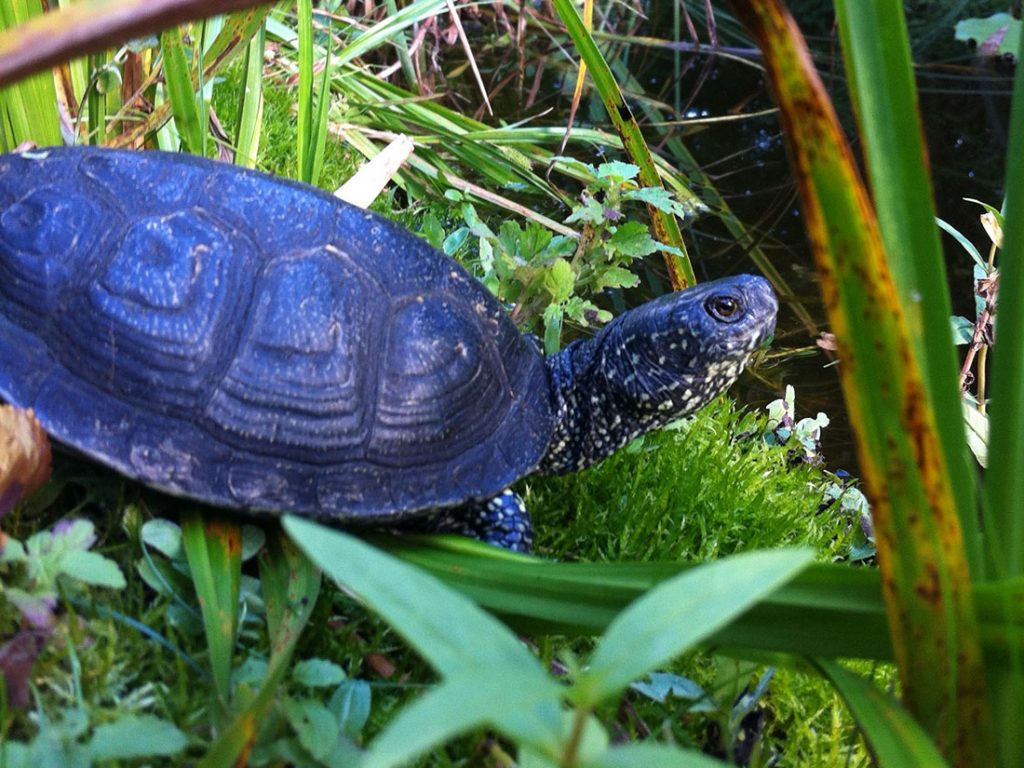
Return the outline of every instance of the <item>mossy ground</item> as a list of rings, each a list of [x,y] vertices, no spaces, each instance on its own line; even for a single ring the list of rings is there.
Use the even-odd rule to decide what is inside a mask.
[[[724,397],[683,425],[637,442],[593,470],[560,478],[529,478],[520,486],[535,516],[540,555],[560,560],[707,560],[746,550],[796,544],[813,546],[822,559],[841,559],[848,553],[851,521],[818,510],[826,477],[810,465],[789,466],[787,449],[767,445],[761,438],[764,417],[738,409]],[[175,724],[190,737],[189,758],[200,756],[210,736],[212,697],[203,635],[182,618],[182,609],[194,606],[195,594],[155,595],[139,573],[145,558],[140,530],[146,519],[175,515],[182,503],[165,499],[74,459],[59,457],[52,486],[4,520],[4,532],[21,540],[66,516],[87,517],[97,525],[97,550],[118,563],[128,582],[124,590],[63,588],[55,631],[35,665],[31,704],[25,708],[0,707],[0,738],[28,740],[42,729],[57,741],[79,739],[71,714],[84,711],[89,730],[131,714],[152,714]],[[760,741],[752,765],[862,766],[868,761],[847,713],[831,689],[811,673],[779,667],[756,705],[761,724],[747,733],[729,721],[735,700],[755,685],[768,667],[705,651],[678,660],[669,671],[698,683],[710,694],[712,712],[690,711],[692,702],[671,698],[664,705],[631,691],[617,709],[599,713],[621,739],[647,735],[705,747],[716,741],[742,754],[744,738]],[[297,659],[321,658],[339,665],[349,678],[369,681],[373,708],[360,737],[369,738],[413,695],[433,679],[428,669],[382,624],[333,587],[324,589],[297,651]],[[293,96],[281,87],[268,88],[260,167],[285,175],[295,170]],[[235,667],[242,673],[266,657],[267,643],[257,598],[252,597],[236,650]],[[432,765],[497,765],[486,736],[465,737],[426,762]],[[284,735],[262,759],[287,762],[300,752],[282,713],[276,709],[261,728]],[[350,174],[356,162],[340,145],[329,142],[321,186],[333,189]],[[538,639],[546,657],[556,658],[565,651],[585,652],[586,640]],[[330,692],[291,681],[280,694],[326,701]],[[16,610],[0,598],[0,637],[11,636],[20,622]],[[231,115],[233,88],[223,88],[217,111]]]

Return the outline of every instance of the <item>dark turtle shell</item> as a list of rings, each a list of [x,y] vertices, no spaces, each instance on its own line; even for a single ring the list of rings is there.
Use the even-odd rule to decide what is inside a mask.
[[[302,513],[338,519],[379,518],[492,496],[535,467],[549,442],[554,421],[544,358],[517,330],[493,296],[460,266],[410,233],[318,190],[238,168],[180,155],[65,147],[0,157],[0,398],[34,411],[51,435],[126,474],[170,492],[229,507]]]

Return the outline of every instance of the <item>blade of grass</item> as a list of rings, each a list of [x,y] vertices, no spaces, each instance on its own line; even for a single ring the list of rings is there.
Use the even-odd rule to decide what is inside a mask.
[[[203,154],[204,127],[197,108],[196,93],[184,45],[180,28],[172,27],[160,34],[160,46],[163,58],[165,80],[178,134],[186,151],[198,154]]]
[[[608,65],[585,26],[571,0],[552,0],[553,5],[561,18],[582,59],[590,70],[597,90],[630,158],[640,169],[639,178],[643,186],[661,186],[661,181],[648,148],[633,114],[625,101]],[[678,290],[694,284],[696,280],[677,221],[675,217],[649,206],[657,240],[679,249],[683,255],[663,254],[673,288]]]
[[[220,734],[198,765],[202,768],[218,768],[222,766],[243,764],[262,722],[269,710],[290,666],[296,645],[315,607],[321,584],[320,574],[310,560],[300,553],[281,531],[275,531],[268,539],[267,549],[260,556],[260,574],[271,645],[271,655],[266,675],[258,691],[251,701]]]
[[[53,73],[43,72],[16,85],[6,88],[0,88],[0,113],[9,127],[4,132],[5,145],[4,150],[8,151],[23,142],[31,140],[40,145],[60,145],[62,141]],[[39,0],[0,0],[0,30],[11,30],[42,14],[42,7]],[[13,32],[0,32],[1,36]]]
[[[992,764],[979,632],[971,596],[969,570],[953,492],[947,472],[931,402],[911,347],[909,325],[887,264],[877,220],[838,121],[794,21],[777,0],[746,0],[733,6],[765,53],[766,70],[780,108],[784,131],[801,190],[804,212],[842,365],[840,371],[845,397],[858,438],[858,452],[873,510],[883,587],[897,660],[908,706],[959,766]]]
[[[244,65],[245,74],[240,87],[242,88],[235,141],[235,164],[251,168],[255,167],[259,150],[264,103],[263,84],[263,72],[266,26],[262,24],[256,36],[248,43]]]
[[[411,87],[415,87],[417,82],[415,71],[409,49],[408,41],[404,33],[398,33],[394,39],[397,53],[407,84]],[[399,13],[396,0],[384,0],[388,11],[388,17],[393,17]]]
[[[589,635],[602,633],[621,610],[658,584],[695,566],[687,563],[555,563],[499,552],[463,539],[436,537],[379,537],[372,540],[399,557],[425,569],[495,613],[519,631],[530,633]],[[878,572],[817,563],[798,575],[792,582],[771,593],[732,624],[714,634],[708,643],[741,649],[888,660],[892,657]]]
[[[236,523],[206,518],[198,512],[190,512],[182,516],[182,540],[200,604],[209,652],[211,669],[221,713],[227,713],[230,694],[230,674],[238,621],[241,568],[241,527]]]
[[[313,127],[313,101],[314,79],[312,0],[297,0],[296,6],[298,39],[298,121],[296,134],[298,165],[298,179],[307,183],[311,182],[313,163],[311,156],[311,146]]]
[[[316,111],[311,140],[312,165],[310,183],[317,185],[322,169],[328,129],[327,117],[331,100],[331,76],[333,68],[330,47],[325,52],[324,68],[316,96]]]

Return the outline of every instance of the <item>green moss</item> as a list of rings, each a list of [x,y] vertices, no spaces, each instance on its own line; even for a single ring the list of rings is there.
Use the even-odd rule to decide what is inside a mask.
[[[644,437],[596,467],[566,477],[531,479],[526,483],[528,503],[535,513],[539,552],[588,560],[708,560],[746,550],[798,544],[815,547],[826,560],[846,552],[845,522],[816,513],[828,478],[819,470],[807,465],[788,467],[787,448],[767,445],[760,437],[765,427],[764,416],[739,409],[724,397],[675,428]]]

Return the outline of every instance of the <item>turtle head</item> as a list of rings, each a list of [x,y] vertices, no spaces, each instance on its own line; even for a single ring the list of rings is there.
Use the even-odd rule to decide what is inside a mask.
[[[594,464],[641,434],[692,413],[734,383],[755,349],[764,344],[774,331],[778,303],[770,284],[762,278],[744,275],[706,283],[652,301],[621,315],[592,339],[576,342],[549,360],[553,396],[558,408],[556,430],[539,471],[550,473],[570,471]]]
[[[616,395],[617,405],[633,412],[639,417],[647,413],[663,415],[652,428],[695,411],[734,382],[755,350],[773,334],[778,304],[770,284],[761,277],[742,275],[703,284],[651,301],[623,315],[605,329],[599,354],[601,370],[609,385],[609,393]]]

